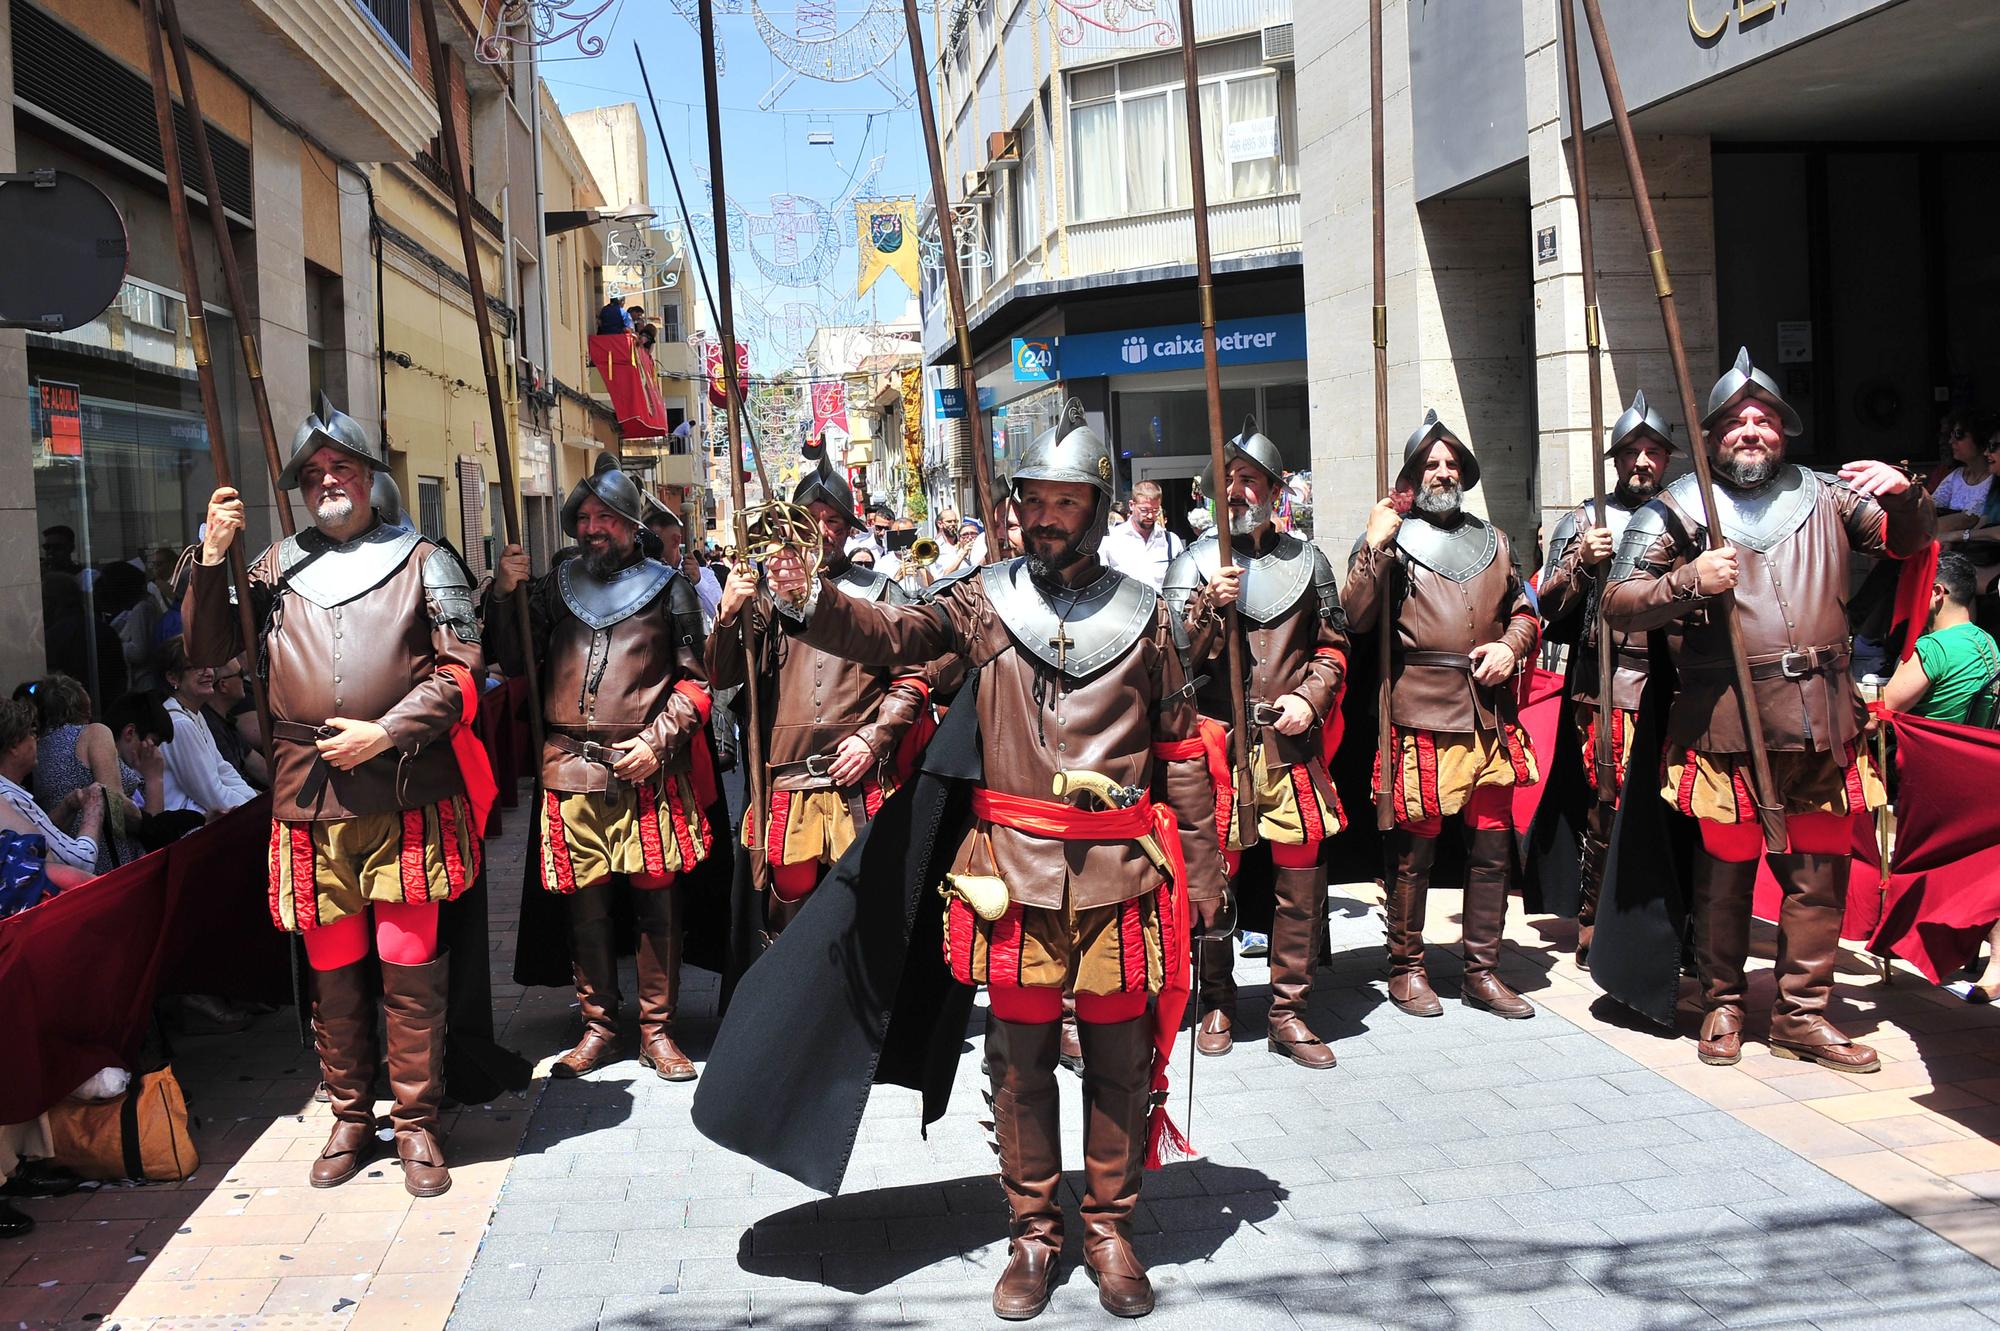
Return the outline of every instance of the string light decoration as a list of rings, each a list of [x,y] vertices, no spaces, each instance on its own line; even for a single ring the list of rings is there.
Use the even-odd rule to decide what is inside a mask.
[[[690,26],[699,30],[699,0],[671,0],[674,9]],[[718,78],[727,74],[726,52],[722,34],[719,27],[715,34],[715,46],[713,58]],[[715,0],[714,9],[717,15],[741,15],[744,11],[744,0]]]
[[[1143,37],[1159,47],[1175,46],[1180,38],[1175,23],[1160,13],[1160,0],[1047,0],[1058,13],[1057,35],[1062,44],[1073,46],[1082,43],[1087,27],[1111,34]]]
[[[770,54],[787,69],[759,101],[760,109],[769,110],[800,77],[842,84],[872,77],[893,95],[899,108],[913,97],[880,72],[883,65],[900,50],[905,36],[901,0],[871,0],[856,21],[844,29],[839,27],[836,0],[797,0],[792,32],[781,31],[760,0],[750,0],[751,16]]]
[[[573,38],[580,57],[595,58],[607,48],[605,35],[589,31],[590,25],[617,4],[619,0],[503,0],[501,4],[481,7],[480,31],[474,46],[477,61],[488,64],[511,64],[518,48],[546,49]]]
[[[976,205],[961,203],[953,205],[953,227],[958,259],[961,266],[977,269],[993,267],[993,256],[983,246],[981,214]],[[925,270],[935,273],[943,272],[942,247],[934,217],[926,220],[919,236],[920,262]]]

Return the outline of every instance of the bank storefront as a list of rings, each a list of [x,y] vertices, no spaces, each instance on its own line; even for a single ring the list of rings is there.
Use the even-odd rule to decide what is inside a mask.
[[[1106,432],[1118,459],[1117,490],[1124,497],[1138,481],[1151,480],[1163,486],[1168,524],[1185,535],[1193,483],[1209,462],[1208,418],[1201,328],[1191,322],[1013,338],[1009,359],[980,377],[980,409],[986,414],[998,472],[1006,473],[1036,435],[1054,423],[1068,397],[1079,399],[1095,427]],[[1306,471],[1312,464],[1306,381],[1306,336],[1304,315],[1289,313],[1219,321],[1216,330],[1225,435],[1234,435],[1251,414],[1279,446],[1289,468]]]

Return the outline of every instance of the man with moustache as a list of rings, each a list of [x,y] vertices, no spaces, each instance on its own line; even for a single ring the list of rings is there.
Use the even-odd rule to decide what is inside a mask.
[[[1165,597],[1186,625],[1202,681],[1198,692],[1201,712],[1220,726],[1233,715],[1222,611],[1233,604],[1247,674],[1245,696],[1253,740],[1250,755],[1260,837],[1269,845],[1275,869],[1275,908],[1270,937],[1269,1050],[1311,1069],[1330,1069],[1337,1058],[1304,1022],[1320,926],[1325,914],[1326,873],[1320,859],[1321,842],[1342,830],[1345,820],[1325,765],[1321,731],[1337,714],[1349,645],[1335,574],[1316,545],[1276,528],[1273,511],[1284,473],[1278,447],[1251,422],[1226,445],[1223,493],[1228,504],[1232,562],[1223,568],[1215,536],[1202,536],[1174,560],[1166,575]],[[1235,999],[1233,935],[1199,940],[1202,1014],[1195,1045],[1205,1055],[1224,1055],[1232,1046]],[[1241,850],[1234,810],[1226,808],[1218,816],[1218,829],[1232,873]],[[1237,786],[1217,773],[1218,794],[1229,801]]]
[[[1670,486],[1629,520],[1607,579],[1605,624],[1617,632],[1679,628],[1674,651],[1680,685],[1668,716],[1661,796],[1698,821],[1702,838],[1693,873],[1694,940],[1705,1011],[1697,1048],[1702,1062],[1727,1066],[1741,1060],[1749,925],[1757,865],[1765,850],[1726,615],[1738,620],[1790,846],[1770,861],[1784,892],[1779,919],[1777,994],[1768,1032],[1772,1054],[1855,1074],[1879,1070],[1876,1052],[1841,1033],[1826,1017],[1847,890],[1852,814],[1884,804],[1885,792],[1862,737],[1867,715],[1849,674],[1850,646],[1845,609],[1853,553],[1905,559],[1933,539],[1936,517],[1930,495],[1887,462],[1856,460],[1827,477],[1786,461],[1787,441],[1803,432],[1801,419],[1745,349],[1712,389],[1702,422],[1725,544],[1711,551],[1700,491],[1691,475]]]
[[[1396,771],[1375,773],[1377,792],[1387,781],[1396,811],[1384,917],[1390,958],[1389,998],[1404,1013],[1439,1016],[1443,1010],[1425,970],[1423,933],[1426,896],[1443,818],[1463,815],[1468,835],[1463,914],[1464,1002],[1508,1019],[1530,1018],[1536,1010],[1496,975],[1513,858],[1512,789],[1539,779],[1528,736],[1518,721],[1515,678],[1531,662],[1540,627],[1504,534],[1461,508],[1462,495],[1477,485],[1481,469],[1473,451],[1430,411],[1408,439],[1396,493],[1378,501],[1352,553],[1342,599],[1354,627],[1366,628],[1384,619],[1393,634],[1390,717]]]
[[[774,936],[796,914],[827,868],[841,856],[893,787],[892,763],[906,734],[929,713],[929,686],[921,672],[863,667],[775,631],[776,606],[752,567],[739,565],[725,584],[706,660],[711,686],[717,693],[745,683],[744,624],[749,622],[761,651],[758,674],[768,808],[747,812],[742,843],[752,851],[760,884],[769,885],[766,924]],[[856,597],[904,605],[910,598],[889,577],[851,563],[847,549],[857,527],[853,495],[820,446],[808,455],[816,465],[795,486],[790,502],[810,510],[818,526],[823,572]]]
[[[248,570],[259,637],[252,654],[266,676],[274,742],[269,902],[278,928],[300,932],[316,979],[313,1028],[335,1124],[309,1175],[313,1186],[334,1187],[359,1173],[374,1151],[375,1002],[370,947],[378,959],[396,1149],[407,1190],[421,1198],[443,1193],[451,1181],[437,1135],[443,1081],[448,959],[437,949],[439,904],[459,896],[478,874],[482,833],[450,738],[473,714],[483,665],[473,593],[458,559],[414,531],[381,522],[370,503],[372,474],[385,464],[360,424],[323,400],[300,427],[278,486],[299,489],[316,524],[264,550]],[[184,600],[187,651],[193,664],[220,666],[243,651],[226,554],[244,525],[244,501],[225,486],[210,497],[205,533]]]
[[[1616,803],[1596,799],[1599,704],[1604,685],[1599,679],[1598,641],[1603,580],[1618,541],[1633,515],[1656,495],[1674,449],[1670,426],[1640,391],[1610,429],[1607,451],[1617,472],[1617,483],[1600,516],[1589,499],[1566,513],[1556,526],[1537,588],[1542,617],[1552,627],[1575,616],[1581,620],[1572,649],[1570,720],[1581,743],[1582,762],[1593,792],[1580,847],[1581,884],[1578,906],[1577,964],[1586,968]],[[1612,633],[1611,733],[1607,740],[1615,790],[1622,790],[1648,665],[1647,633]]]
[[[531,585],[529,600],[545,720],[539,819],[542,888],[564,899],[583,1035],[550,1069],[555,1078],[577,1078],[597,1067],[616,1045],[619,1000],[610,877],[627,875],[636,919],[640,1062],[666,1081],[694,1081],[697,1070],[671,1034],[680,988],[682,895],[675,880],[708,854],[712,843],[694,773],[711,704],[702,659],[702,610],[693,585],[670,564],[646,557],[639,546],[647,508],[638,487],[614,462],[576,485],[560,514],[563,530],[581,549]],[[503,550],[486,609],[498,659],[509,674],[525,674],[514,591],[529,575],[528,555],[512,544]]]
[[[976,706],[983,784],[972,791],[973,825],[952,858],[952,877],[1004,881],[1004,911],[990,920],[955,890],[946,903],[947,963],[961,983],[988,985],[987,1061],[1000,1170],[1011,1213],[1010,1254],[993,1293],[994,1313],[1012,1321],[1039,1315],[1055,1286],[1062,1241],[1061,1152],[1055,1071],[1064,994],[1075,995],[1083,1058],[1085,1261],[1106,1311],[1133,1318],[1152,1310],[1153,1287],[1129,1240],[1154,1114],[1164,1116],[1166,1063],[1185,1002],[1189,905],[1208,921],[1218,918],[1226,886],[1214,829],[1214,798],[1183,663],[1179,621],[1149,584],[1106,568],[1098,558],[1112,494],[1111,453],[1072,400],[1057,425],[1031,443],[1013,479],[1028,555],[945,585],[925,604],[905,607],[856,597],[825,576],[809,584],[798,560],[774,560],[770,576],[787,636],[846,658],[908,667],[946,656],[965,657],[976,674]],[[1065,802],[1059,783],[1086,778],[1113,807]],[[1163,995],[1151,1022],[1148,998]]]

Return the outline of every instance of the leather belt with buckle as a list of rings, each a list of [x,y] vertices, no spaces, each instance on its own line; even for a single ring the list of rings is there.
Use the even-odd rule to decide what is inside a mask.
[[[814,754],[803,760],[773,764],[772,768],[773,772],[791,769],[803,769],[808,777],[815,779],[830,779],[832,769],[837,757],[831,754]]]
[[[623,758],[623,753],[611,745],[594,740],[581,740],[559,733],[550,733],[546,738],[550,746],[565,754],[576,757],[588,762],[611,767]]]

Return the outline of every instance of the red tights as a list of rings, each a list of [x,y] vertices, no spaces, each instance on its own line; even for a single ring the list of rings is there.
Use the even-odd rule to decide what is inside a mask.
[[[1462,812],[1466,827],[1473,831],[1510,830],[1513,826],[1513,786],[1476,786]],[[1433,839],[1441,835],[1442,817],[1432,817],[1423,820],[1399,823],[1401,829],[1419,838]]]
[[[1789,815],[1786,820],[1791,853],[1842,856],[1850,855],[1853,845],[1852,816],[1814,812]],[[1703,819],[1699,824],[1703,848],[1715,860],[1732,863],[1749,863],[1759,859],[1766,853],[1762,828],[1756,822],[1724,824]]]
[[[372,904],[375,951],[382,961],[407,966],[424,964],[436,959],[439,912],[436,903],[415,904],[378,902]],[[368,955],[370,943],[367,914],[358,913],[302,933],[310,965],[317,971],[339,970],[362,960]]]
[[[821,867],[815,859],[773,867],[772,876],[773,891],[782,902],[795,903],[802,900],[815,889],[819,880]]]
[[[1321,843],[1318,839],[1297,845],[1289,845],[1273,842],[1269,843],[1273,864],[1280,868],[1312,868],[1318,866]],[[1224,851],[1227,875],[1233,879],[1239,870],[1241,851]]]
[[[1059,1021],[1062,1015],[1062,992],[1057,987],[996,985],[988,987],[990,1009],[995,1018],[1012,1023],[1040,1025]],[[1115,1024],[1130,1021],[1144,1014],[1149,997],[1144,991],[1106,995],[1082,994],[1076,995],[1076,1014],[1079,1022],[1087,1024]]]

